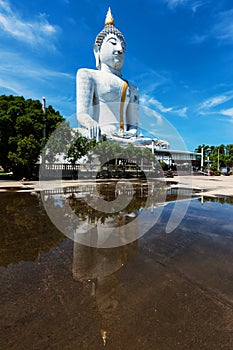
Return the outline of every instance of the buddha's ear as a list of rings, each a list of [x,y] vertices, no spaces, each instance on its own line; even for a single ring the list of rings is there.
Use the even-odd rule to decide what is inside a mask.
[[[94,53],[96,61],[96,68],[99,69],[101,68],[100,54],[100,50],[98,45],[96,43],[94,46]]]

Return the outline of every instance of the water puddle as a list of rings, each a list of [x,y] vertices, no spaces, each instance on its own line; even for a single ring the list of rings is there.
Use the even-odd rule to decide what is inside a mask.
[[[5,314],[2,324],[1,343],[4,349],[11,348],[23,349],[60,348],[87,349],[103,349],[104,345],[109,349],[151,349],[155,343],[158,349],[186,349],[202,348],[203,343],[206,349],[231,348],[231,334],[233,323],[232,311],[233,307],[232,298],[233,234],[232,197],[209,197],[188,189],[176,189],[164,187],[152,187],[147,184],[118,188],[114,185],[98,184],[96,193],[90,185],[80,187],[76,186],[60,190],[46,190],[33,196],[27,193],[17,192],[0,192],[0,214],[1,224],[0,247],[0,296],[2,303],[0,311]],[[43,200],[57,208],[64,214],[64,205],[68,205],[83,226],[85,224],[122,229],[126,223],[132,223],[143,212],[138,231],[149,224],[152,217],[157,217],[156,221],[141,238],[120,246],[109,248],[98,248],[81,244],[78,240],[70,240],[55,227],[48,216],[43,204]],[[118,198],[119,193],[132,196],[132,200],[122,211],[105,213],[90,207],[88,199],[98,195],[109,204]],[[170,234],[166,233],[167,223],[178,201],[188,203],[188,208],[181,222]],[[73,223],[68,216],[64,216],[64,221],[70,231],[74,230]],[[125,230],[122,234],[130,233]]]

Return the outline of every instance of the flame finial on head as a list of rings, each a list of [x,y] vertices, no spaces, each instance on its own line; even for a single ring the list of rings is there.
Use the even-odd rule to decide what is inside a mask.
[[[96,66],[99,70],[100,69],[99,52],[100,50],[105,37],[109,34],[113,34],[117,36],[121,41],[123,50],[125,53],[126,47],[126,43],[123,34],[116,28],[114,23],[114,19],[112,15],[110,7],[109,8],[106,17],[105,21],[105,25],[101,32],[100,31],[96,37],[94,45],[94,52],[96,59]]]
[[[114,19],[112,15],[110,7],[109,7],[106,17],[105,22],[105,26],[109,25],[113,25],[114,27]]]

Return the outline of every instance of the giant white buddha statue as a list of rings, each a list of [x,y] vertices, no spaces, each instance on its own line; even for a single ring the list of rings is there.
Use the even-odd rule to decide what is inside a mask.
[[[107,135],[107,137],[125,138],[126,139],[135,138],[139,127],[139,104],[138,89],[132,84],[122,77],[122,69],[124,61],[126,46],[125,40],[122,33],[115,27],[113,16],[109,7],[105,22],[105,26],[101,32],[97,35],[94,46],[94,52],[97,70],[84,68],[79,69],[77,73],[77,116],[79,124],[86,135],[90,137],[99,137],[100,133]]]

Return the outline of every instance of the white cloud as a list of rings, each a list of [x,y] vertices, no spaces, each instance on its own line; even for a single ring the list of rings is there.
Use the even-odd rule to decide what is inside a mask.
[[[8,12],[12,11],[10,10],[10,6],[7,0],[0,0],[0,7],[4,10]]]
[[[183,4],[187,3],[187,0],[164,0],[166,4],[167,4],[169,8],[174,8],[180,5],[185,5]]]
[[[233,40],[233,20],[232,22],[233,14],[233,9],[227,11],[225,11],[218,14],[216,23],[213,28],[212,33],[212,35],[216,37],[219,40],[227,42],[232,42]]]
[[[159,112],[164,113],[169,113],[177,115],[181,117],[187,117],[187,112],[188,108],[187,107],[179,108],[178,109],[174,107],[166,107],[159,101],[153,97],[148,96],[150,95],[144,94],[140,99],[141,104],[144,106],[152,108],[155,107]]]
[[[59,29],[58,27],[50,24],[44,14],[39,14],[36,19],[28,21],[23,19],[20,14],[12,10],[10,2],[6,0],[7,1],[0,0],[0,35],[1,31],[7,34],[17,40],[34,46],[44,46],[44,47],[49,45],[50,49],[55,49],[54,42],[58,33]]]
[[[74,82],[75,80],[73,75],[47,68],[46,68],[39,64],[22,55],[7,51],[3,51],[0,47],[1,54],[0,77],[0,94],[7,94],[22,95],[26,98],[41,99],[42,96],[46,96],[48,103],[53,105],[57,109],[61,110],[62,114],[65,109],[71,114],[74,113],[75,100],[71,102],[70,98],[66,96],[64,92],[61,88],[61,86],[65,86],[68,90],[73,91],[74,89]],[[75,99],[74,95],[72,99]]]
[[[233,40],[233,20],[232,22],[233,14],[233,9],[230,10],[218,13],[213,17],[211,15],[211,19],[213,23],[204,33],[197,33],[193,35],[190,42],[193,44],[200,44],[211,38],[213,38],[219,42],[220,43],[224,43],[224,44],[228,43],[232,44]]]
[[[142,123],[142,126],[146,128],[148,127],[148,129],[147,131],[151,129],[147,126],[149,125],[151,128],[151,125],[156,126],[160,125],[162,123],[163,119],[162,115],[161,115],[156,111],[151,109],[147,106],[142,106],[140,113],[141,113],[140,119]],[[154,124],[155,123],[157,124]]]
[[[187,2],[187,0],[167,0],[167,3],[171,5],[172,6],[174,6],[181,5]]]
[[[233,118],[233,108],[228,108],[230,109],[221,110],[220,112],[222,115],[229,116]]]
[[[158,123],[160,124],[162,122],[163,118],[159,113],[153,110],[149,110],[149,115],[155,118]]]
[[[160,101],[156,97],[157,95],[157,91],[162,91],[163,96],[168,96],[165,94],[172,89],[174,89],[176,85],[173,80],[170,72],[166,71],[159,72],[150,68],[151,67],[145,67],[143,66],[141,70],[144,72],[137,76],[137,81],[134,81],[135,85],[140,86],[140,102],[141,106],[150,108],[155,109],[160,113],[168,113],[182,117],[187,117],[187,113],[188,107],[172,106],[166,106]],[[164,102],[169,98],[165,97]],[[185,88],[189,88],[186,85]],[[140,67],[140,62],[138,64]]]
[[[183,107],[183,108],[175,110],[172,112],[174,113],[181,117],[187,117],[187,113],[188,109],[187,107]]]
[[[172,84],[171,83],[170,78],[168,73],[163,72],[163,74],[161,74],[156,71],[149,68],[147,68],[147,71],[142,73],[141,74],[137,76],[137,80],[136,85],[140,86],[140,90],[145,96],[146,94],[150,95],[160,86],[164,86]],[[143,66],[141,71],[145,70]]]
[[[233,91],[230,91],[224,94],[212,97],[206,100],[199,105],[199,109],[210,109],[217,106],[222,104],[233,99]]]
[[[170,9],[174,9],[180,6],[184,6],[191,9],[194,14],[198,9],[199,7],[203,6],[211,0],[164,0],[164,1]]]
[[[1,55],[1,59],[0,72],[7,72],[12,73],[13,76],[18,76],[25,75],[25,79],[32,78],[44,78],[60,76],[58,77],[72,78],[68,73],[57,72],[53,70],[46,69],[41,66],[35,62],[23,55],[23,53],[21,54],[9,51],[5,51],[0,47]]]
[[[166,113],[172,111],[172,107],[168,108],[164,107],[161,102],[154,98],[152,97],[147,96],[149,95],[144,95],[143,97],[142,95],[142,100],[144,104],[147,103],[147,105],[154,106],[161,112]]]
[[[195,14],[199,8],[209,5],[210,11],[209,10],[210,15],[207,23],[211,21],[213,23],[201,33],[196,33],[191,37],[190,42],[192,44],[201,44],[212,38],[213,38],[219,42],[224,44],[228,43],[232,44],[233,40],[233,20],[232,22],[233,14],[233,9],[225,11],[219,12],[219,4],[216,6],[215,0],[163,0],[171,10],[178,9],[178,7],[182,7],[189,8]]]

